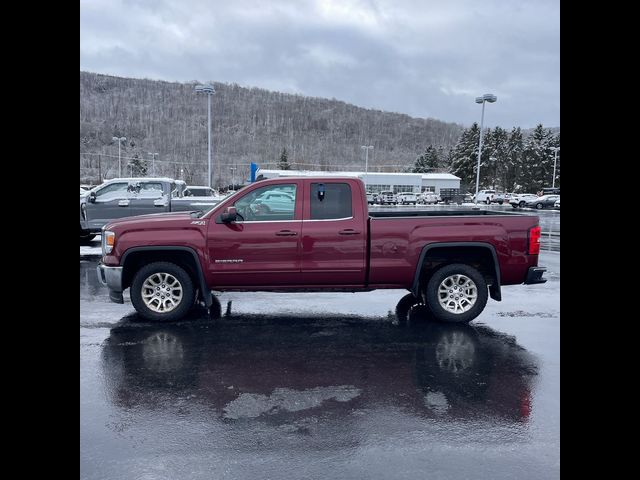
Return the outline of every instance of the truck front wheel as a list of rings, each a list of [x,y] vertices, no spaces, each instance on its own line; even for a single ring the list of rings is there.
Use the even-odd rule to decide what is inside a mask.
[[[192,280],[185,270],[178,265],[168,262],[154,262],[143,267],[135,274],[131,287],[131,302],[138,313],[147,320],[156,321],[173,321],[184,317],[193,305],[195,294]]]
[[[488,298],[488,291],[486,281],[480,272],[471,266],[464,264],[451,264],[441,268],[434,273],[426,285],[425,295],[429,308],[437,320],[454,323],[467,323],[476,318],[485,308]]]

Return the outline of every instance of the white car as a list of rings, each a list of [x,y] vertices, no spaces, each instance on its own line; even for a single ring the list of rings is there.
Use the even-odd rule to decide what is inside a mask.
[[[440,199],[438,195],[434,193],[430,192],[427,192],[420,194],[418,198],[418,202],[422,204],[436,204]]]
[[[402,192],[397,195],[397,202],[403,205],[407,204],[411,204],[416,205],[417,201],[417,197],[415,193],[407,192]]]
[[[483,203],[490,204],[495,196],[496,192],[495,190],[480,190],[477,195],[477,199],[473,199],[479,203]]]
[[[558,199],[554,204],[554,208],[560,209],[560,199]]]
[[[509,201],[510,205],[514,208],[521,208],[525,207],[526,203],[539,197],[535,194],[526,193],[524,194],[513,195]]]

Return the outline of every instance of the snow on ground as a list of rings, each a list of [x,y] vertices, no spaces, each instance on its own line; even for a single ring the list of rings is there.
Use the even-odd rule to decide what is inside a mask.
[[[80,256],[102,256],[101,243],[101,235],[97,235],[91,242],[88,242],[84,245],[80,245]]]

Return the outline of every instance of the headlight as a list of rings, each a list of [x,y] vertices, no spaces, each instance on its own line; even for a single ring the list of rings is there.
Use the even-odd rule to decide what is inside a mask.
[[[111,231],[104,231],[102,235],[102,247],[103,255],[111,253],[113,249],[115,242],[115,233]]]

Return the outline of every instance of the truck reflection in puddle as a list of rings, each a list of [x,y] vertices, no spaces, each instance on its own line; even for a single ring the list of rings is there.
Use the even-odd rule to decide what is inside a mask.
[[[263,315],[234,315],[215,322],[199,320],[177,324],[157,325],[124,321],[112,330],[103,347],[102,362],[106,389],[111,402],[121,409],[149,409],[157,413],[179,403],[193,412],[198,410],[210,420],[229,422],[256,421],[282,426],[313,420],[332,418],[341,424],[380,408],[399,411],[421,419],[435,418],[442,421],[471,420],[526,423],[530,414],[533,382],[538,370],[536,358],[518,345],[514,339],[484,326],[469,325],[459,326],[429,322],[394,325],[389,318],[267,316]]]

